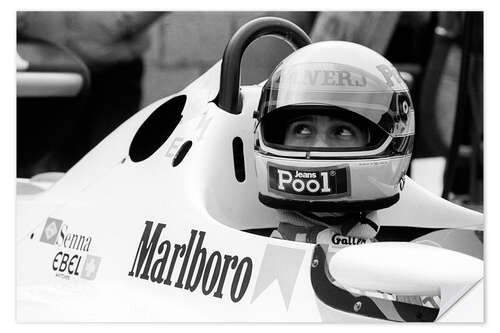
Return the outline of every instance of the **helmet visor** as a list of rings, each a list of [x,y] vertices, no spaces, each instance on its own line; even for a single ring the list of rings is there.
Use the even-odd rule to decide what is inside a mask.
[[[309,106],[300,105],[283,107],[278,110],[267,115],[262,122],[263,136],[264,141],[267,145],[295,150],[342,151],[356,150],[361,151],[370,150],[380,146],[387,137],[386,133],[373,123],[360,115],[341,108],[329,106]]]
[[[334,63],[301,63],[287,66],[278,66],[264,87],[259,107],[262,118],[276,110],[289,106],[301,106],[305,113],[311,112],[306,106],[332,106],[339,110],[343,110],[357,114],[377,125],[389,135],[398,136],[412,134],[414,129],[413,110],[409,94],[405,91],[398,92],[389,87],[385,81],[373,74],[352,66]]]

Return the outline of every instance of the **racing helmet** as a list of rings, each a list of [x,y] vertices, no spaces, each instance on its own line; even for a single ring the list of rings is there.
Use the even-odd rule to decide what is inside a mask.
[[[272,208],[324,212],[370,211],[389,207],[398,201],[410,160],[413,146],[415,122],[413,105],[407,86],[394,66],[382,56],[369,48],[350,42],[329,41],[311,44],[296,51],[283,60],[275,69],[263,87],[258,107],[254,114],[255,121],[255,141],[254,145],[259,198],[262,203]],[[309,136],[313,130],[299,126],[291,129],[291,125],[300,124],[303,120],[327,128],[323,132],[341,139],[346,134],[350,137],[355,134],[361,137],[347,145],[337,144],[312,145],[288,139],[289,132]],[[338,126],[331,130],[327,127],[331,124],[353,124],[358,130],[354,133]]]

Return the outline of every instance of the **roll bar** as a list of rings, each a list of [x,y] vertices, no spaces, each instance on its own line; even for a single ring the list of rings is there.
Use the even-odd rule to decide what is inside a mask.
[[[264,36],[273,36],[284,40],[295,50],[312,43],[309,37],[299,26],[287,20],[275,17],[263,17],[251,21],[239,28],[229,41],[223,54],[221,69],[220,87],[218,95],[215,101],[218,107],[232,114],[238,114],[242,110],[239,104],[240,74],[241,59],[246,48],[255,40]]]

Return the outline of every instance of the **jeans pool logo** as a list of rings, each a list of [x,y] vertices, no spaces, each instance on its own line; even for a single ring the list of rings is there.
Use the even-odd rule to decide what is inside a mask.
[[[70,231],[69,226],[59,219],[49,217],[46,222],[40,237],[40,242],[49,244],[61,248],[53,258],[51,267],[54,272],[56,272],[56,276],[66,279],[73,277],[79,277],[88,280],[95,280],[101,260],[101,257],[89,254],[90,248],[92,241],[92,237],[76,233]]]
[[[308,168],[285,167],[272,163],[268,164],[269,180],[269,191],[285,196],[300,196],[314,198],[322,197],[323,198],[329,198],[346,196],[350,195],[349,169],[347,165],[332,167]]]

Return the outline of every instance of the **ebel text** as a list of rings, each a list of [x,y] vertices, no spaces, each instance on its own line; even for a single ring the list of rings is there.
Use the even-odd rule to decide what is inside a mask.
[[[55,255],[52,261],[52,270],[56,272],[56,276],[66,279],[70,279],[70,277],[78,277],[89,280],[95,280],[101,257],[88,254],[92,241],[92,236],[71,232],[68,225],[59,219],[49,217],[41,233],[40,242],[56,246],[61,249]]]

